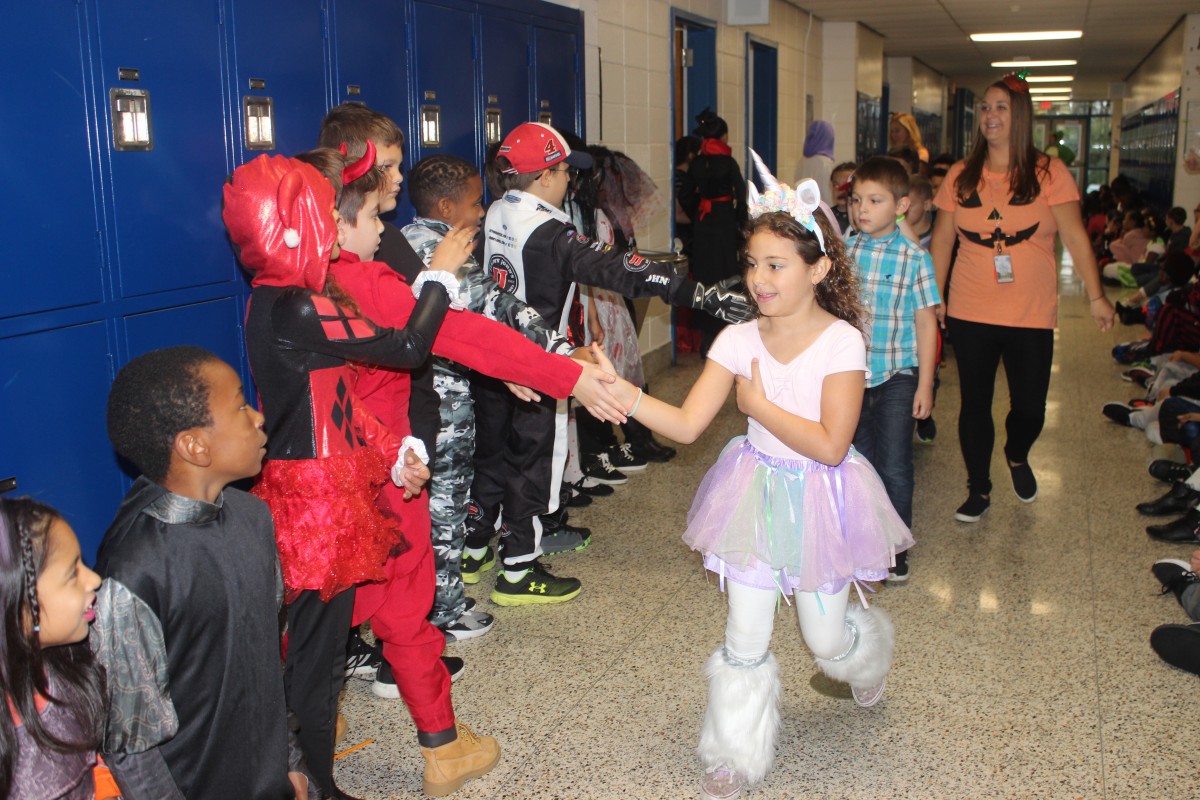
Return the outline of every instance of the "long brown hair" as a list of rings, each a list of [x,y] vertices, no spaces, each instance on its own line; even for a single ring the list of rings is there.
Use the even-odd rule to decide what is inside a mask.
[[[813,287],[818,306],[863,332],[865,313],[859,298],[859,283],[853,262],[849,259],[844,244],[836,232],[831,229],[823,213],[819,211],[813,217],[820,227],[826,248],[823,252],[815,234],[786,212],[765,213],[749,221],[744,230],[745,235],[741,255],[743,270],[747,261],[746,248],[752,235],[758,232],[768,232],[793,242],[797,253],[809,265],[815,264],[825,254],[831,261],[831,268],[822,280]]]
[[[1007,76],[987,87],[999,89],[1007,95],[1011,112],[1008,173],[1011,198],[1017,203],[1029,203],[1040,194],[1039,172],[1049,176],[1049,156],[1034,148],[1032,138],[1033,107],[1027,84],[1024,80],[1015,76]],[[975,143],[955,183],[956,194],[962,200],[978,189],[987,155],[987,140],[977,132]]]

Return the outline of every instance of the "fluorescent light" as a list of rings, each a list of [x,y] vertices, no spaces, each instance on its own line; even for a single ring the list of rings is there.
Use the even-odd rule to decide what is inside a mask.
[[[1036,96],[1032,96],[1031,99],[1040,102],[1046,102],[1069,101],[1073,98],[1069,95],[1040,95]]]
[[[1023,60],[1001,61],[991,62],[991,66],[997,68],[1021,68],[1044,67],[1073,66],[1077,66],[1077,61],[1073,59],[1065,59],[1061,60]]]
[[[1056,86],[1052,87],[1048,86],[1037,86],[1028,88],[1031,94],[1053,94],[1070,93],[1073,89],[1068,86]]]
[[[1069,31],[1037,31],[1021,32],[981,33],[971,34],[969,39],[978,42],[1042,41],[1077,39],[1082,38],[1082,31],[1077,30]]]
[[[1041,83],[1064,82],[1070,82],[1074,80],[1074,76],[1064,75],[1062,76],[1028,76],[1024,79],[1029,83]]]

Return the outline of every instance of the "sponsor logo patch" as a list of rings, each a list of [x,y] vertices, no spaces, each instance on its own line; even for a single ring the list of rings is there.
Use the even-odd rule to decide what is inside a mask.
[[[627,252],[623,259],[626,269],[631,272],[640,272],[645,270],[649,266],[649,262],[643,257],[633,252]]]
[[[488,271],[492,279],[503,292],[516,293],[519,285],[519,279],[517,271],[506,257],[500,254],[494,254],[488,261]]]

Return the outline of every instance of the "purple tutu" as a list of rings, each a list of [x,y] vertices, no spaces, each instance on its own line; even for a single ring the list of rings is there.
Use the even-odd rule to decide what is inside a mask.
[[[895,564],[895,554],[913,546],[912,535],[896,513],[874,468],[853,447],[835,468],[809,459],[782,459],[760,452],[743,435],[732,440],[703,479],[688,516],[688,527],[682,538],[692,548],[704,554],[705,567],[735,582],[759,588],[777,587],[787,595],[794,590],[835,594],[851,581],[880,581]]]

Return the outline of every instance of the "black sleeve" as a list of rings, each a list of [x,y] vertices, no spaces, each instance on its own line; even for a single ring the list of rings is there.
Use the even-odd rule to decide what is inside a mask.
[[[732,193],[739,238],[741,234],[741,230],[747,223],[748,217],[746,181],[744,180],[737,162],[731,158],[732,168],[731,182],[732,186]]]
[[[1195,373],[1169,388],[1169,392],[1171,396],[1178,396],[1190,399],[1200,399],[1200,373]]]
[[[428,358],[432,344],[449,306],[449,297],[444,287],[434,282],[425,285],[406,326],[402,329],[380,328],[368,319],[352,312],[325,296],[294,287],[284,291],[271,308],[271,321],[279,342],[285,348],[319,353],[346,360],[386,367],[406,369],[417,368]]]
[[[677,200],[684,211],[692,222],[696,221],[700,197],[698,193],[696,184],[690,169],[683,173],[677,184]]]
[[[587,285],[610,289],[628,298],[656,296],[669,303],[677,303],[684,283],[692,283],[685,278],[676,274],[669,264],[652,261],[630,251],[621,251],[587,238],[572,228],[556,225],[542,225],[530,238],[526,250],[537,250],[540,239],[548,247],[550,263],[563,265],[564,274],[570,280]],[[688,304],[691,293],[682,303]]]
[[[402,231],[390,223],[384,223],[384,230],[381,236],[379,248],[374,259],[382,262],[402,277],[411,285],[425,268],[425,264],[408,242]]]

